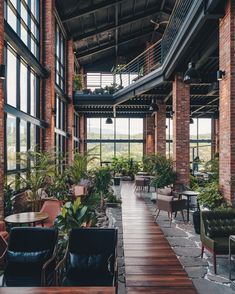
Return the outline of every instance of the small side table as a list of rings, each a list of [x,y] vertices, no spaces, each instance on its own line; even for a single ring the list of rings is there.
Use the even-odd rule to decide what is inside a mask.
[[[229,280],[231,280],[231,259],[232,255],[231,242],[235,242],[235,235],[230,235],[229,238]]]

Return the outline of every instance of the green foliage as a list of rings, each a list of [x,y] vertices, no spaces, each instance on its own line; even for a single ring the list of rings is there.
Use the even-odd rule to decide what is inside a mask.
[[[83,88],[82,79],[82,75],[80,74],[75,74],[74,77],[74,90],[77,91],[82,89]]]
[[[152,172],[151,172],[154,177],[151,181],[151,185],[160,188],[170,185],[174,183],[176,178],[176,174],[174,170],[173,169],[173,160],[169,159],[162,155],[161,155],[156,154],[153,158],[151,155],[151,163],[153,159],[154,165],[152,162],[152,168],[153,166]]]
[[[107,203],[116,203],[118,204],[122,202],[120,198],[119,200],[116,196],[116,194],[115,196],[113,192],[114,191],[110,192],[107,194],[105,199]]]
[[[111,171],[109,167],[100,167],[100,168],[94,171],[94,188],[96,192],[100,195],[106,193],[108,193],[109,189],[110,188],[112,184],[112,180]]]
[[[37,200],[39,196],[38,195],[38,189],[47,187],[48,181],[48,177],[53,176],[53,175],[55,171],[55,156],[50,153],[46,152],[38,152],[29,150],[25,153],[20,153],[18,157],[19,163],[24,166],[27,166],[27,162],[30,162],[31,167],[27,169],[26,176],[27,177],[21,177],[20,180],[22,185],[32,191],[31,196],[32,196],[32,200]]]
[[[114,175],[130,176],[133,177],[140,169],[140,164],[138,161],[134,161],[133,159],[126,158],[124,157],[121,157],[117,158],[113,158],[112,161],[111,165],[111,169],[114,173]]]
[[[64,173],[62,174],[55,172],[54,176],[53,176],[50,184],[46,189],[46,193],[47,193],[49,197],[55,197],[59,200],[63,201],[67,201],[69,198],[69,187],[67,183],[66,185],[66,176]]]
[[[195,191],[199,189],[198,181],[196,177],[191,175],[190,176],[190,189],[194,190]]]
[[[218,153],[214,155],[214,158],[209,161],[205,164],[205,171],[211,173],[209,179],[210,182],[214,182],[219,183],[219,155]]]
[[[11,214],[12,214],[12,198],[14,195],[14,191],[11,187],[11,183],[9,184],[8,185],[5,179],[4,184],[4,215],[5,217]]]
[[[203,188],[202,188],[198,197],[199,204],[208,209],[212,210],[221,206],[224,201],[224,199],[221,194],[219,190],[219,186],[218,183],[214,182],[210,183],[209,183]]]
[[[89,163],[90,162],[96,158],[90,154],[93,150],[92,148],[90,151],[84,154],[77,153],[74,155],[74,159],[71,165],[68,167],[67,172],[67,173],[69,177],[73,182],[74,184],[78,185],[82,179],[87,177],[87,166]]]
[[[71,229],[81,227],[83,223],[87,221],[87,212],[88,210],[87,206],[80,205],[82,204],[81,203],[80,198],[76,198],[78,199],[72,203],[73,202],[67,202],[63,205],[61,210],[61,214],[57,216],[57,218],[55,222],[55,224],[58,228],[63,234],[67,235]]]

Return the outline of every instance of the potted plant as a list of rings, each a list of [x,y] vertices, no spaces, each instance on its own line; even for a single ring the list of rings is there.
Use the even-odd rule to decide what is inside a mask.
[[[79,94],[83,92],[81,91],[83,87],[82,79],[82,75],[80,74],[75,74],[74,76],[74,80],[73,87],[76,94]]]
[[[105,200],[107,208],[108,207],[115,207],[119,206],[122,202],[120,198],[119,200],[116,195],[115,195],[113,191],[110,191],[106,196]]]
[[[100,208],[103,209],[104,205],[104,201],[105,195],[107,195],[112,184],[112,180],[111,171],[109,167],[102,167],[94,171],[94,188],[96,192],[100,195]]]
[[[69,186],[66,181],[66,174],[64,173],[60,174],[56,171],[53,177],[52,178],[50,185],[49,184],[47,188],[46,186],[46,193],[47,193],[49,197],[55,197],[63,203],[64,203],[69,200]]]
[[[111,169],[113,173],[113,177],[114,183],[115,186],[119,186],[121,181],[122,173],[122,167],[123,169],[121,161],[117,158],[113,158],[111,164]]]

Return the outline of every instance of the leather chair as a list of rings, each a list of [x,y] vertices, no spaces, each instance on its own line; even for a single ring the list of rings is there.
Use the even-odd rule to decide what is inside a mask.
[[[183,199],[179,199],[178,196],[179,196],[177,192],[172,191],[171,188],[166,188],[162,189],[158,189],[157,192],[157,205],[155,221],[156,221],[160,213],[160,211],[165,211],[168,213],[168,217],[170,221],[170,226],[171,226],[173,215],[174,212],[176,217],[178,211],[180,211],[182,216],[183,222],[184,220],[184,216],[183,211],[186,207],[187,200]]]
[[[42,213],[47,213],[49,217],[48,218],[43,224],[44,227],[48,227],[49,228],[54,226],[54,222],[57,216],[60,214],[61,210],[61,204],[59,200],[55,199],[47,199],[49,200],[45,200],[43,205],[40,211]]]
[[[117,229],[111,229],[89,228],[83,229],[79,228],[71,230],[69,238],[69,241],[65,256],[58,264],[56,270],[56,278],[57,286],[87,286],[91,287],[106,286],[112,287],[117,285]],[[65,275],[63,275],[63,270],[65,270]]]
[[[217,274],[216,263],[216,255],[229,255],[229,235],[235,235],[235,211],[201,211],[201,235],[200,233],[201,240],[201,258],[203,258],[204,249],[206,249],[213,254],[214,273]],[[235,246],[234,242],[231,242],[232,253],[235,254]]]
[[[6,266],[3,279],[3,285],[15,287],[35,287],[52,285],[54,280],[55,263],[58,234],[58,229],[23,227],[21,228],[12,228],[10,234],[8,248],[6,254]]]

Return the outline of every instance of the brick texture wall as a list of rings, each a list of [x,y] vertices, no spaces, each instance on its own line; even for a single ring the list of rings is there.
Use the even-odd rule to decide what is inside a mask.
[[[219,119],[212,119],[212,156],[217,153],[219,152]]]
[[[73,88],[74,68],[74,57],[73,42],[74,41],[70,40],[67,43],[67,53],[68,51],[67,58],[67,94],[71,102],[71,103],[68,104],[68,131],[70,135],[69,139],[68,140],[68,159],[69,163],[73,160],[74,150],[73,142],[74,140],[74,115],[73,94]]]
[[[50,72],[50,76],[44,81],[43,105],[42,106],[44,113],[44,120],[48,123],[49,127],[45,130],[45,134],[43,142],[43,148],[47,151],[53,151],[55,146],[54,139],[54,131],[55,123],[53,110],[55,106],[55,45],[55,20],[54,11],[55,5],[54,0],[44,0],[42,20],[44,24],[43,29],[44,29],[42,42],[43,42],[44,51],[42,63]]]
[[[219,118],[220,140],[219,146],[220,152],[220,187],[225,198],[230,202],[234,203],[235,183],[235,126],[234,122],[235,116],[235,0],[228,0],[226,6],[226,13],[223,19],[220,20],[219,31],[219,51],[220,69],[225,70],[226,74],[222,81],[220,81],[220,120]]]
[[[181,184],[187,185],[189,182],[190,162],[189,153],[189,132],[190,110],[190,89],[189,85],[184,85],[182,75],[177,74],[173,83],[173,109],[174,113],[173,118],[173,157],[175,170],[177,174],[176,189],[180,189],[179,188]]]
[[[2,80],[0,80],[0,144],[0,195],[0,220],[3,220],[4,216],[4,196],[3,192],[4,176],[4,88],[3,86],[4,84]],[[4,1],[0,1],[0,64],[4,64]]]
[[[86,119],[84,115],[83,115],[79,117],[79,137],[80,135],[79,151],[80,153],[84,154],[85,151],[86,153],[86,144],[85,142],[87,137],[86,124]]]
[[[155,116],[153,115],[147,115],[144,119],[143,123],[144,127],[144,137],[145,141],[144,148],[144,155],[148,155],[155,154]]]
[[[166,105],[164,104],[159,104],[159,109],[157,113],[155,115],[155,153],[160,153],[158,154],[166,155]]]

